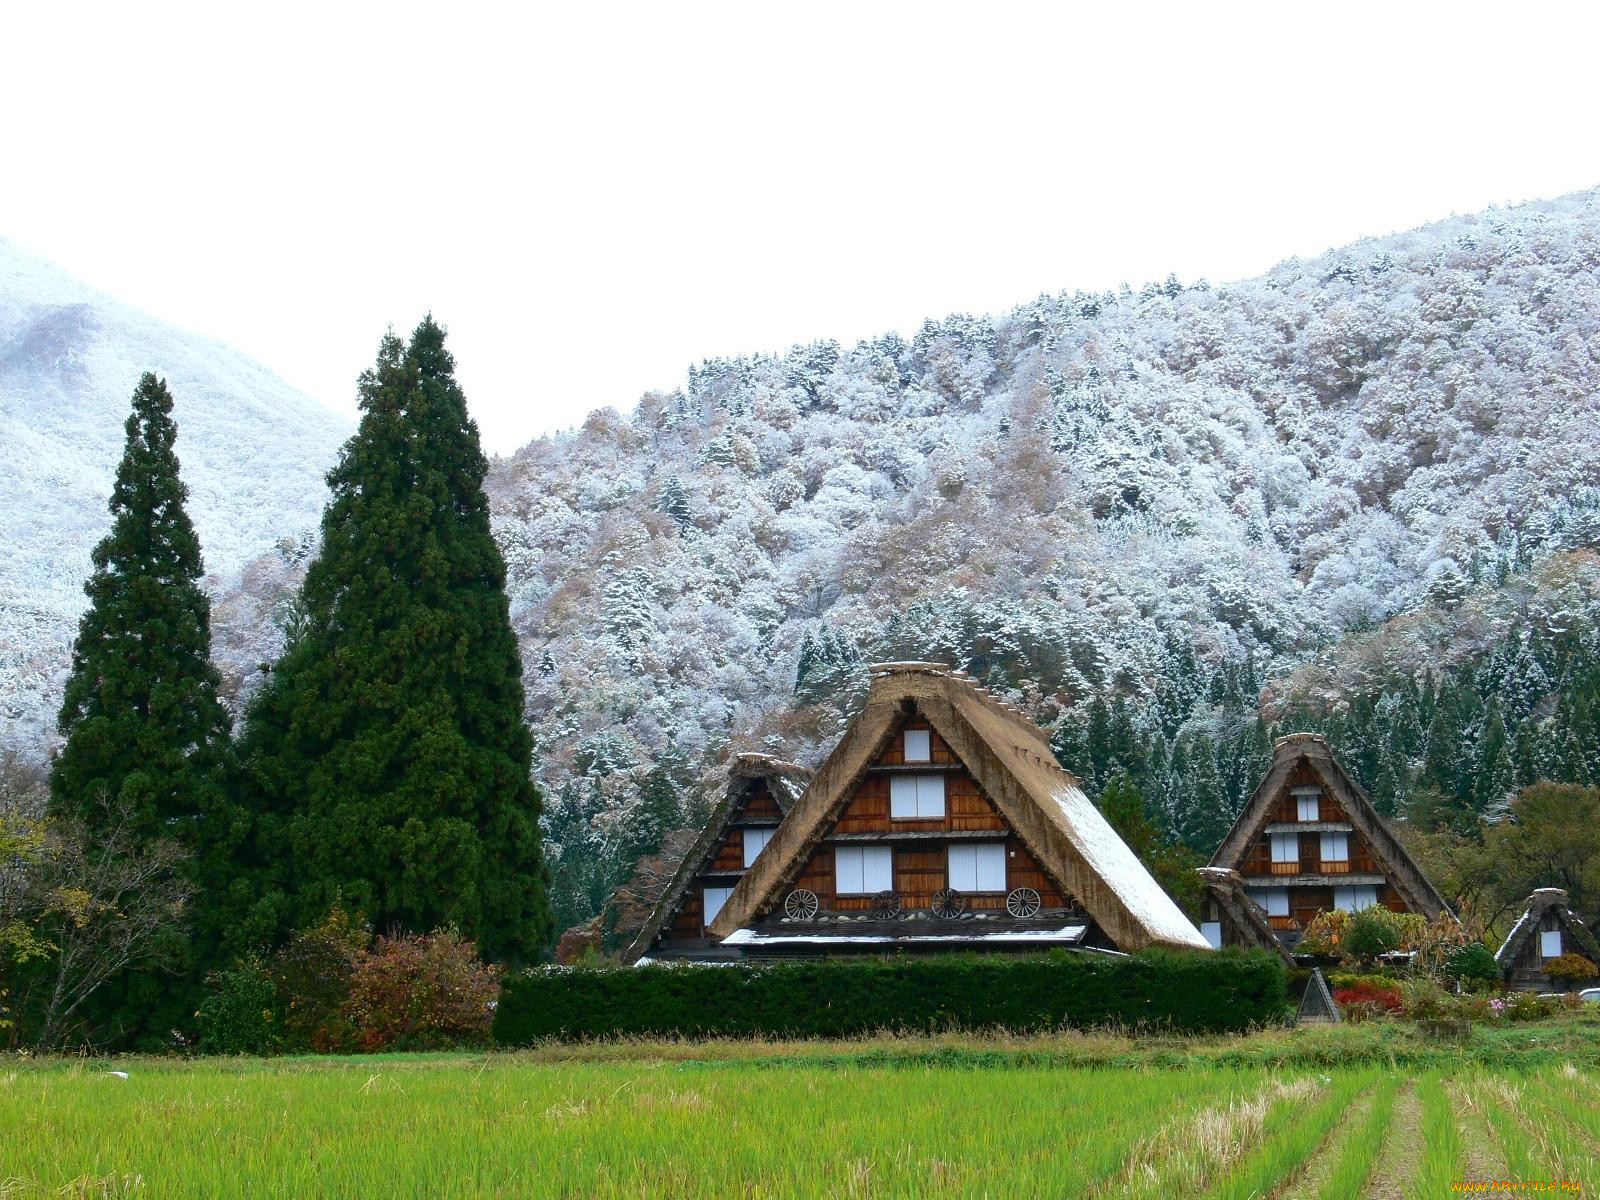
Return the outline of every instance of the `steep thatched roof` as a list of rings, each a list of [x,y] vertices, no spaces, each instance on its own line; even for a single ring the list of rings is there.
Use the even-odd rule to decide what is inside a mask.
[[[764,781],[781,812],[788,815],[804,791],[811,774],[803,767],[764,754],[744,753],[736,756],[728,767],[727,785],[697,839],[688,851],[638,934],[624,952],[622,960],[631,964],[647,953],[654,940],[669,923],[692,882],[707,866],[726,836],[733,814],[756,783]]]
[[[1556,888],[1537,889],[1530,895],[1527,908],[1512,928],[1495,956],[1503,971],[1510,970],[1526,943],[1541,926],[1546,915],[1553,914],[1592,961],[1600,962],[1600,947],[1584,922],[1568,908],[1568,895],[1565,890]]]
[[[1401,845],[1363,788],[1345,771],[1322,736],[1310,733],[1297,733],[1276,739],[1271,767],[1211,860],[1210,866],[1240,869],[1248,850],[1270,820],[1273,807],[1288,777],[1302,764],[1310,765],[1328,794],[1335,799],[1409,909],[1433,919],[1451,909]]]
[[[1080,789],[1077,780],[1056,763],[1045,733],[1025,716],[980,687],[969,677],[937,663],[890,663],[871,667],[872,682],[864,710],[856,717],[754,867],[741,879],[710,930],[723,938],[775,908],[814,849],[833,826],[867,768],[877,759],[904,714],[916,710],[931,723],[1044,869],[1077,899],[1118,947],[1130,951],[1154,944],[1202,949],[1210,947]]]
[[[1197,869],[1209,896],[1232,926],[1242,944],[1270,950],[1291,967],[1295,965],[1292,955],[1276,935],[1264,911],[1247,895],[1242,877],[1233,869],[1207,866]]]

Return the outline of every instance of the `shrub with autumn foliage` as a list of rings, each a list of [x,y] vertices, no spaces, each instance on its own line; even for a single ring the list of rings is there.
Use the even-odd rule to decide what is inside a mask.
[[[336,906],[319,925],[294,935],[272,958],[271,975],[277,991],[285,1047],[290,1050],[329,1053],[356,1049],[356,1031],[349,1012],[352,981],[357,963],[366,952],[372,936],[359,920]]]
[[[1405,1006],[1401,989],[1397,986],[1386,985],[1372,980],[1362,979],[1352,982],[1349,986],[1334,988],[1333,997],[1347,1019],[1356,1022],[1373,1017],[1399,1014]]]
[[[1342,909],[1320,911],[1307,925],[1296,949],[1298,953],[1336,957],[1345,957],[1344,942],[1349,930],[1351,914]]]
[[[499,967],[479,961],[474,944],[453,931],[445,930],[429,934],[380,937],[355,960],[346,1011],[353,1024],[360,1048],[365,1051],[431,1049],[488,1043],[500,986]]]
[[[1545,972],[1553,979],[1573,983],[1594,979],[1597,974],[1596,964],[1586,956],[1573,952],[1567,952],[1548,960],[1544,965]]]

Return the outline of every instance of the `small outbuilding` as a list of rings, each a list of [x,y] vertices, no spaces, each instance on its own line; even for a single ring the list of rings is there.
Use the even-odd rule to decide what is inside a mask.
[[[1530,896],[1525,911],[1513,926],[1496,955],[1506,986],[1513,989],[1544,991],[1563,990],[1569,981],[1555,979],[1548,973],[1547,963],[1564,954],[1579,954],[1600,965],[1600,950],[1591,931],[1569,908],[1567,891],[1556,888],[1535,890]]]
[[[811,775],[804,768],[764,754],[746,753],[736,756],[729,767],[726,786],[694,845],[689,849],[637,935],[624,952],[624,962],[633,963],[646,956],[654,959],[739,957],[720,952],[709,928],[742,878],[756,864],[783,819],[802,794]]]
[[[1201,904],[1201,932],[1213,947],[1237,946],[1267,949],[1289,966],[1294,967],[1293,957],[1270,925],[1264,910],[1247,895],[1243,878],[1238,871],[1224,867],[1203,867],[1196,869],[1205,889]]]

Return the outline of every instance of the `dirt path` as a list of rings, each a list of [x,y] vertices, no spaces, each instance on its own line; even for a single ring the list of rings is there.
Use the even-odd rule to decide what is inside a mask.
[[[1364,1194],[1365,1200],[1404,1200],[1406,1190],[1414,1178],[1422,1151],[1420,1127],[1421,1109],[1414,1081],[1408,1081],[1396,1097],[1392,1119],[1383,1148],[1376,1160]]]
[[[1375,1100],[1376,1089],[1370,1089],[1356,1097],[1316,1150],[1301,1163],[1295,1174],[1280,1182],[1270,1194],[1269,1200],[1313,1200],[1323,1187],[1344,1144],[1365,1122]]]

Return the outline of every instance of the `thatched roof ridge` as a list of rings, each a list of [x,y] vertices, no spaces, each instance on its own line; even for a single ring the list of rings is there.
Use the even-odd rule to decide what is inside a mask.
[[[1272,807],[1285,780],[1303,760],[1312,766],[1329,794],[1335,798],[1407,906],[1431,919],[1451,912],[1448,904],[1411,858],[1373,804],[1370,797],[1337,760],[1325,738],[1315,733],[1293,733],[1274,740],[1272,765],[1210,861],[1211,866],[1238,869],[1248,849],[1270,819]]]
[[[872,683],[863,710],[851,723],[755,866],[743,877],[710,930],[722,938],[772,910],[848,802],[857,782],[880,753],[904,713],[915,709],[932,724],[1048,873],[1080,902],[1118,947],[1131,951],[1153,944],[1209,949],[1209,945],[1082,792],[1077,780],[1055,761],[1045,733],[1017,709],[989,693],[964,674],[935,663],[881,663],[870,668]]]
[[[654,940],[671,920],[687,889],[723,841],[735,807],[755,782],[764,780],[781,812],[788,815],[804,791],[811,774],[803,767],[766,754],[740,753],[733,758],[727,769],[727,784],[696,840],[685,855],[644,925],[623,954],[623,962],[633,963],[647,953]]]
[[[1563,888],[1536,889],[1529,897],[1527,908],[1512,928],[1495,956],[1503,970],[1510,968],[1529,939],[1540,926],[1545,915],[1552,911],[1583,949],[1585,955],[1593,961],[1600,962],[1600,947],[1585,923],[1572,912],[1568,904],[1568,894]]]
[[[1293,957],[1272,928],[1266,914],[1246,893],[1242,875],[1230,868],[1209,866],[1196,869],[1210,897],[1229,920],[1247,945],[1269,950],[1291,967],[1295,966]]]

